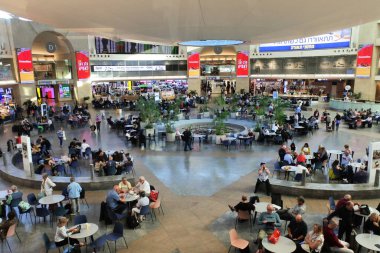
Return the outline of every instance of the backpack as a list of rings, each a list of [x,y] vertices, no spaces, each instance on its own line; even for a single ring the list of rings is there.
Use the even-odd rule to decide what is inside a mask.
[[[159,192],[155,190],[152,190],[150,194],[149,198],[152,202],[156,202],[158,198]]]
[[[139,226],[139,222],[138,222],[136,217],[133,215],[129,216],[128,216],[126,220],[126,224],[129,229],[134,229]]]
[[[18,206],[20,207],[23,212],[29,210],[31,208],[30,204],[24,201],[21,201]]]

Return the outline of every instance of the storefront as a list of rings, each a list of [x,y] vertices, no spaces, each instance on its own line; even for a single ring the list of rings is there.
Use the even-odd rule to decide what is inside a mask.
[[[276,90],[281,94],[285,93],[290,94],[307,94],[320,96],[325,95],[332,97],[342,98],[344,95],[344,87],[349,84],[353,89],[355,75],[356,55],[344,55],[342,56],[301,57],[287,58],[267,58],[251,59],[251,69],[250,92],[257,94],[265,93],[270,94]]]
[[[74,94],[73,90],[73,85],[71,80],[39,80],[36,88],[37,100],[39,104],[43,103],[47,103],[49,105],[54,105],[60,102],[65,102],[72,101]]]

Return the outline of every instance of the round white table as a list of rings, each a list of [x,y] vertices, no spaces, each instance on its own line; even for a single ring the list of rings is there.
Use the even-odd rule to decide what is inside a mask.
[[[46,196],[40,199],[39,198],[39,203],[43,205],[49,205],[58,203],[63,201],[66,198],[62,195],[49,195],[51,196]]]
[[[271,252],[276,253],[290,253],[296,250],[296,244],[291,240],[281,235],[277,243],[275,244],[273,244],[269,242],[267,237],[262,240],[262,244],[265,249]]]
[[[338,159],[339,155],[343,154],[344,153],[340,150],[327,150],[327,153],[329,153],[331,157],[332,154],[335,154],[337,157]]]
[[[370,250],[376,251],[380,251],[380,247],[375,246],[375,244],[380,244],[380,236],[378,235],[373,235],[366,233],[362,234],[360,234],[356,235],[355,240],[356,238],[357,243],[366,248]]]
[[[310,253],[310,249],[308,244],[307,243],[303,243],[302,245],[301,243],[301,248],[305,251],[309,253]]]
[[[225,140],[232,141],[237,139],[234,137],[226,137],[222,138],[222,140]]]
[[[354,162],[350,162],[352,163],[347,164],[353,167],[354,169],[355,167],[355,173],[358,171],[356,170],[362,166],[362,163]]]
[[[127,202],[129,202],[137,200],[139,196],[138,194],[126,194],[126,197],[125,198]]]
[[[79,224],[81,227],[81,229],[79,233],[74,234],[70,234],[69,237],[75,239],[81,239],[89,237],[95,234],[99,229],[98,225],[93,223],[82,223],[84,224]],[[74,226],[75,227],[79,225]]]
[[[272,203],[264,202],[259,202],[254,204],[255,208],[255,212],[259,213],[266,212],[267,210],[267,205]],[[276,210],[280,210],[281,208],[281,207],[274,204],[272,204],[273,206]]]

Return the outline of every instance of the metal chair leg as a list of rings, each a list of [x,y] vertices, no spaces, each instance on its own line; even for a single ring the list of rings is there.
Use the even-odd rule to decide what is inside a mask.
[[[6,240],[6,244],[7,244],[10,251],[12,253],[12,252],[11,248],[7,239],[4,240]]]
[[[128,247],[125,237],[123,236],[124,241],[127,248],[128,248]]]

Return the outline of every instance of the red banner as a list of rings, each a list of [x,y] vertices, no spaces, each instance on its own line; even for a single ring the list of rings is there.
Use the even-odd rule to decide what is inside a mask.
[[[369,78],[371,73],[371,69],[373,50],[373,44],[369,44],[367,45],[361,45],[357,55],[357,59],[356,76],[358,78]]]
[[[89,56],[88,52],[84,51],[77,51],[76,54],[76,63],[78,80],[86,79],[90,78],[90,71]]]
[[[249,56],[247,52],[241,52],[241,51],[237,53],[236,60],[236,73],[237,77],[248,77],[249,73],[248,63],[249,61]]]
[[[188,56],[188,77],[191,78],[196,78],[200,76],[200,55],[199,53],[195,53]]]
[[[19,69],[20,77],[20,82],[23,83],[33,83],[34,81],[33,65],[32,58],[32,54],[31,49],[27,48],[18,48],[16,52],[17,52],[18,69]]]

